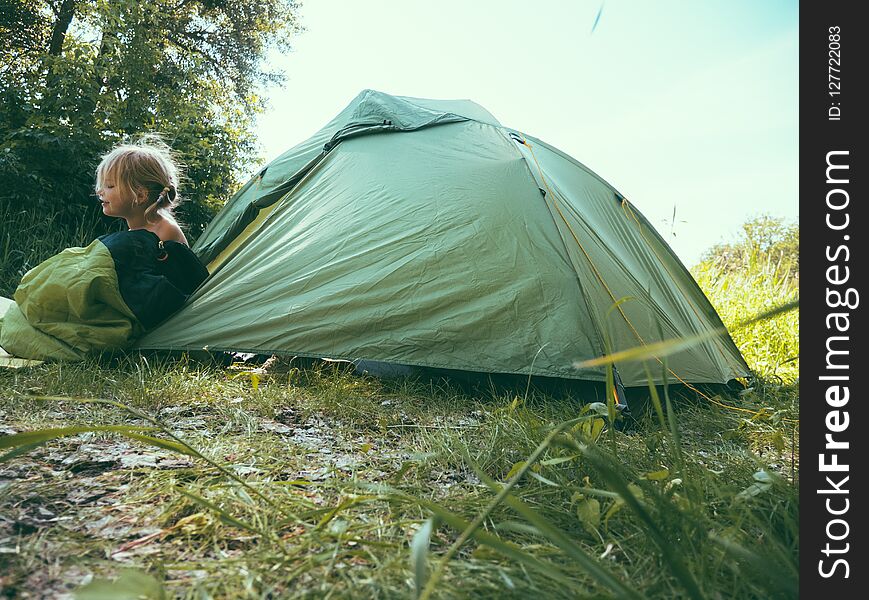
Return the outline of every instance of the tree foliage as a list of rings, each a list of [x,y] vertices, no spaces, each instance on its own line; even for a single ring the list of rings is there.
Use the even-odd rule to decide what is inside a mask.
[[[0,200],[14,202],[29,211],[60,213],[60,222],[72,226],[83,218],[99,215],[93,196],[93,173],[101,154],[120,141],[144,133],[160,133],[186,166],[187,177],[182,192],[189,200],[180,213],[194,237],[237,184],[237,175],[255,159],[256,147],[251,131],[253,117],[264,107],[257,93],[263,86],[280,82],[283,75],[263,68],[264,55],[272,47],[287,49],[292,36],[298,32],[297,5],[293,0],[152,0],[0,0]]]

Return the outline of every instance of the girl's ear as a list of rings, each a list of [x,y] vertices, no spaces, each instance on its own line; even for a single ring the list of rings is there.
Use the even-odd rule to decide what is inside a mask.
[[[142,188],[137,188],[135,192],[136,196],[135,200],[136,204],[144,204],[147,202],[148,192],[147,188],[141,187]]]

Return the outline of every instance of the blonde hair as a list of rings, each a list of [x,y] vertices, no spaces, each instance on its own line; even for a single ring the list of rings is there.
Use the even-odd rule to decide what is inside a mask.
[[[147,193],[145,217],[150,219],[156,211],[161,210],[171,215],[174,208],[180,204],[180,198],[177,190],[180,174],[180,169],[170,148],[155,134],[141,137],[137,142],[119,145],[102,157],[101,161],[96,171],[96,182],[95,189],[99,193],[108,179],[112,179],[123,197],[133,199],[138,191],[144,189]]]

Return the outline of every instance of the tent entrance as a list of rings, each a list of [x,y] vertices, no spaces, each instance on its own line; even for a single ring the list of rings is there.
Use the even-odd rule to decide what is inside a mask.
[[[274,210],[278,203],[274,203],[259,210],[256,218],[247,225],[238,236],[237,236],[213,259],[208,263],[207,268],[210,273],[214,273],[229,257],[233,255],[238,248],[255,232],[260,228],[263,223]]]

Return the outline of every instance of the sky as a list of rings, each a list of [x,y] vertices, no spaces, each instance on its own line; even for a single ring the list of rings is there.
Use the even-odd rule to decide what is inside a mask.
[[[541,139],[576,158],[615,187],[654,224],[687,266],[694,265],[713,244],[734,240],[743,221],[764,214],[795,222],[798,218],[798,9],[796,0],[654,0],[525,0],[437,0],[306,0],[299,13],[304,31],[294,39],[292,52],[269,54],[269,67],[286,72],[286,84],[265,91],[270,108],[259,117],[257,133],[266,163],[313,134],[348,104],[363,88],[412,97],[474,100],[494,115],[502,124]]]

